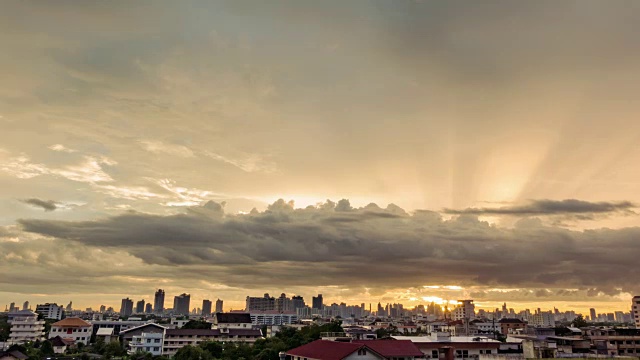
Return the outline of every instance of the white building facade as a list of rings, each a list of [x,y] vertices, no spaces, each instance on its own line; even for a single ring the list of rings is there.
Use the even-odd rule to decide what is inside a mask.
[[[43,318],[50,319],[61,320],[63,316],[64,312],[64,307],[60,306],[55,303],[47,303],[43,304],[38,304],[35,311],[45,317]]]
[[[81,343],[87,346],[90,342],[93,331],[93,325],[79,318],[66,318],[51,325],[50,337],[60,336],[61,338],[73,340],[76,344]]]
[[[23,310],[12,313],[9,313],[9,318],[8,322],[11,326],[8,344],[19,344],[29,342],[41,341],[44,340],[44,328],[45,320],[38,320],[38,314],[29,310]]]
[[[159,356],[162,355],[163,344],[164,342],[164,333],[146,333],[144,332],[140,335],[133,336],[132,342],[129,342],[129,354],[142,353],[150,353],[155,356]]]
[[[298,315],[292,312],[288,313],[268,312],[251,312],[250,317],[251,317],[252,325],[284,325],[296,323],[298,320]]]

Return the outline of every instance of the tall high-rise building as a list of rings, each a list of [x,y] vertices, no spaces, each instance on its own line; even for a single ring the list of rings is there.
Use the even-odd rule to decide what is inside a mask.
[[[223,300],[217,299],[215,306],[215,312],[218,313],[223,313]]]
[[[151,303],[147,303],[145,306],[145,313],[150,314],[154,311],[152,309],[152,305]]]
[[[19,310],[19,309],[16,308],[15,303],[16,302],[11,302],[9,308],[9,312],[15,312]]]
[[[132,314],[133,310],[133,300],[132,300],[128,298],[124,298],[126,299],[122,299],[120,313],[121,316],[129,316]]]
[[[297,311],[297,309],[306,307],[304,299],[302,296],[293,296],[292,299],[293,307],[293,311]]]
[[[312,297],[312,308],[317,309],[322,309],[323,307],[323,298],[322,294],[318,294],[318,296],[316,297]]]
[[[204,316],[209,316],[211,315],[212,305],[212,301],[205,299],[204,301],[203,299],[202,311],[201,315]]]
[[[632,305],[631,314],[632,320],[637,328],[640,328],[640,296],[634,296],[632,300]]]
[[[247,296],[246,299],[245,311],[249,312],[252,311],[268,311],[275,310],[275,297],[270,297],[268,293],[265,293],[263,297],[251,297]]]
[[[23,304],[23,306],[22,310],[28,310],[29,308],[29,301],[25,301]]]
[[[597,317],[595,308],[590,308],[590,318],[591,322],[595,322],[597,321]]]
[[[136,312],[137,314],[141,314],[144,313],[145,307],[145,303],[144,298],[136,303]]]
[[[100,307],[100,311],[98,312],[103,313],[106,311],[106,307],[105,305],[101,305]]]
[[[452,314],[454,320],[465,320],[463,319],[471,320],[475,318],[475,306],[472,300],[458,300],[458,306],[453,310]]]
[[[73,310],[72,305],[72,301],[70,301],[68,305],[66,307],[66,311],[70,312],[71,311]]]
[[[276,298],[274,304],[276,312],[277,311],[281,313],[286,312],[294,311],[293,307],[293,303],[291,299],[287,298],[285,293],[282,293],[279,298]]]
[[[174,303],[173,310],[175,314],[188,315],[189,315],[190,311],[190,295],[185,293],[182,294],[174,297]]]
[[[164,312],[165,296],[165,292],[163,289],[159,289],[155,292],[154,301],[154,305],[153,309],[156,314],[160,314]]]

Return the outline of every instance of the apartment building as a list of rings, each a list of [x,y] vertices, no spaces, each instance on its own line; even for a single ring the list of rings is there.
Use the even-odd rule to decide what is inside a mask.
[[[38,304],[36,307],[36,312],[41,315],[46,319],[50,319],[61,320],[64,314],[64,307],[60,306],[55,303],[47,303],[43,304]]]
[[[640,296],[634,296],[632,300],[632,307],[631,312],[632,320],[636,327],[636,328],[640,328]]]
[[[27,342],[41,341],[44,340],[44,328],[45,320],[38,320],[38,314],[30,310],[21,310],[8,313],[8,323],[11,324],[9,337],[7,343],[10,344],[19,344]]]

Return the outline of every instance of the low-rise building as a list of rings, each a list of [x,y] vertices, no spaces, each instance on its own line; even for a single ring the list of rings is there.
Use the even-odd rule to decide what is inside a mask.
[[[296,323],[298,321],[298,317],[296,313],[292,312],[283,313],[276,311],[266,311],[260,312],[256,311],[252,311],[250,314],[252,325],[284,325]]]
[[[207,341],[236,342],[254,343],[257,339],[261,338],[262,334],[260,329],[242,328],[221,328],[219,329],[167,329],[165,333],[163,348],[163,355],[168,356],[173,356],[181,348],[188,345],[195,346],[202,342]]]
[[[93,327],[93,332],[97,333],[98,330],[102,328],[113,329],[113,335],[119,336],[121,331],[124,331],[131,328],[150,323],[153,323],[153,321],[131,320],[98,320],[92,321]]]
[[[125,348],[129,349],[129,344],[134,341],[134,338],[142,336],[143,333],[148,335],[153,334],[160,334],[164,335],[167,329],[166,327],[158,324],[152,323],[148,323],[141,325],[125,330],[120,333],[121,342]],[[160,341],[160,345],[164,342]]]
[[[504,335],[515,334],[519,329],[523,330],[526,329],[526,323],[519,319],[513,318],[504,318],[499,320],[500,332]]]
[[[477,336],[452,336],[448,333],[436,333],[429,336],[392,336],[392,338],[399,340],[410,340],[422,351],[427,359],[445,359],[450,356],[456,359],[460,360],[464,359],[477,358],[481,355],[489,355],[498,354],[501,344],[499,341],[485,337]]]
[[[114,335],[114,329],[112,328],[100,328],[96,333],[96,339],[101,338],[104,343],[107,344],[118,339],[118,337]]]
[[[49,339],[52,345],[55,354],[64,354],[67,349],[71,346],[74,345],[74,341],[70,339],[65,339],[58,335],[58,336]]]
[[[217,329],[222,329],[226,328],[231,329],[248,329],[252,328],[252,319],[250,313],[215,313],[213,319],[213,324],[212,328]]]
[[[76,343],[82,343],[85,345],[89,345],[93,331],[93,327],[90,323],[79,318],[66,318],[51,325],[50,336],[51,337],[59,336],[66,340],[72,340]]]
[[[127,344],[129,345],[128,354],[145,353],[150,353],[155,356],[159,356],[162,355],[163,346],[164,338],[164,333],[148,333],[142,332],[141,334],[133,336],[131,341]]]

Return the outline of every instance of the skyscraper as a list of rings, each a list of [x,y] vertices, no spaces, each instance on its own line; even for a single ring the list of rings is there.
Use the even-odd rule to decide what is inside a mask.
[[[133,310],[133,300],[132,300],[128,298],[124,298],[126,299],[122,299],[120,314],[122,316],[129,316],[132,314]]]
[[[164,312],[165,295],[165,291],[163,289],[159,289],[155,292],[154,303],[154,307],[153,309],[156,314],[160,314]]]
[[[144,299],[139,301],[136,304],[136,312],[137,314],[141,314],[144,313],[145,303]]]
[[[147,303],[145,306],[145,313],[149,314],[153,312],[152,308],[152,304],[151,303]]]
[[[301,296],[293,296],[292,299],[293,307],[293,311],[297,311],[298,308],[304,308],[305,306],[304,298]]]
[[[203,300],[202,311],[202,316],[209,316],[211,315],[212,303],[210,300],[205,300],[207,299]]]
[[[312,308],[317,309],[322,309],[323,305],[323,298],[322,294],[318,294],[318,296],[316,297],[312,297]]]
[[[591,322],[593,322],[597,321],[597,319],[596,310],[594,308],[590,308],[590,318]]]
[[[174,297],[174,303],[173,310],[175,314],[188,315],[189,315],[190,309],[190,295],[185,293],[182,294]]]
[[[25,301],[23,304],[23,306],[22,310],[28,310],[29,308],[29,301]]]
[[[223,300],[217,299],[215,307],[215,312],[218,313],[223,313]]]

